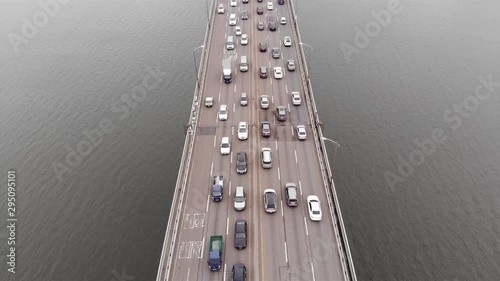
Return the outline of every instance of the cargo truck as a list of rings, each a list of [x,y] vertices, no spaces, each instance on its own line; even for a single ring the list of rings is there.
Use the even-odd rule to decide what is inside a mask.
[[[222,263],[222,257],[223,237],[221,236],[211,236],[210,238],[209,253],[209,258],[208,263],[209,269],[213,271],[220,270]]]
[[[223,71],[223,79],[225,83],[231,83],[232,79],[232,71],[231,60],[229,59],[225,59],[222,61]]]

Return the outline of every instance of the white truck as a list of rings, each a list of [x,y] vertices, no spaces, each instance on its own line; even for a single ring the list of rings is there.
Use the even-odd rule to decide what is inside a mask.
[[[231,60],[229,59],[225,59],[222,61],[223,71],[223,78],[225,83],[231,83],[232,79],[232,69]]]

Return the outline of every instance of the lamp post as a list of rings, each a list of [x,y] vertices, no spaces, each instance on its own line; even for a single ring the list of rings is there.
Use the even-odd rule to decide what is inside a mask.
[[[335,145],[334,156],[333,163],[333,167],[335,164],[335,160],[337,148],[341,147],[339,146],[341,145],[337,142],[328,138],[324,137],[321,138],[323,139],[321,140],[330,142]],[[332,179],[331,179],[333,182],[333,168],[332,171]]]
[[[209,17],[208,0],[206,0],[206,9],[207,15],[207,19],[208,23],[210,18]]]
[[[200,87],[199,82],[199,74],[198,67],[196,62],[195,51],[201,48],[203,48],[206,46],[202,45],[192,50],[194,64],[195,70],[195,74],[198,87],[198,88]]]
[[[310,68],[310,64],[311,65],[309,61],[310,61],[311,56],[312,52],[314,49],[313,47],[305,43],[301,42],[298,43],[302,46],[306,46],[310,48],[311,50],[311,52],[309,54],[307,59],[308,63],[308,75],[307,79],[309,79]]]

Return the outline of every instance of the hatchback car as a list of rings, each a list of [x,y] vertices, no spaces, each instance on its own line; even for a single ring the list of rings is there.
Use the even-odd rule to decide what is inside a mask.
[[[217,12],[218,10],[218,14],[223,14],[224,12],[224,5],[223,4],[219,4],[218,7]]]
[[[264,137],[270,137],[271,135],[271,123],[266,121],[261,123],[261,135]]]
[[[244,140],[248,139],[248,123],[246,122],[239,122],[238,127],[238,139],[240,140]]]
[[[276,59],[279,59],[281,57],[281,53],[280,48],[272,48],[272,57]]]
[[[258,7],[257,8],[257,13],[258,15],[262,15],[264,11],[264,8],[260,6]]]
[[[231,0],[230,3],[231,8],[232,7],[236,7],[237,5],[237,0]]]
[[[276,111],[276,117],[278,121],[286,121],[287,118],[286,113],[286,107],[284,106],[277,106]]]
[[[274,189],[265,189],[264,192],[264,207],[266,212],[269,213],[275,213],[277,209],[277,195]]]
[[[283,77],[283,71],[281,67],[274,67],[274,78],[277,79],[282,79]]]
[[[246,281],[246,268],[244,264],[242,263],[237,263],[233,265],[232,271],[233,277],[232,281]]]
[[[305,126],[303,125],[298,125],[296,126],[296,130],[297,138],[300,140],[306,140],[307,135]]]
[[[245,9],[241,14],[241,19],[244,20],[248,20],[248,13]]]
[[[257,26],[258,30],[262,30],[261,31],[265,29],[265,25],[264,22],[258,22]]]
[[[243,249],[247,247],[247,221],[243,219],[239,219],[235,221],[235,225],[234,244],[235,248],[239,249]]]
[[[314,195],[309,195],[307,198],[307,202],[309,214],[310,219],[313,221],[320,221],[322,217],[321,210],[320,202],[318,197]]]
[[[219,112],[218,111],[218,116],[220,121],[226,121],[228,118],[228,106],[223,104],[224,105],[220,105]]]
[[[296,68],[294,60],[287,60],[286,64],[287,66],[288,71],[295,71]]]
[[[260,42],[259,45],[259,51],[262,52],[267,52],[267,43],[265,42]]]
[[[286,18],[285,17],[281,17],[280,20],[280,24],[282,25],[286,25]]]
[[[267,2],[267,10],[273,10],[274,9],[273,4],[272,2]]]
[[[276,23],[277,22],[270,22],[269,25],[269,30],[272,31],[276,31],[277,26]]]
[[[291,95],[292,103],[293,105],[297,105],[297,106],[301,104],[301,102],[300,93],[298,92],[292,92]]]
[[[265,79],[268,77],[267,71],[267,67],[260,67],[259,71],[260,75],[260,78]]]
[[[262,95],[260,98],[260,107],[263,109],[267,109],[269,108],[270,100],[269,102],[269,97],[266,95]]]
[[[291,37],[287,36],[285,36],[283,40],[283,43],[285,47],[289,47],[292,46],[292,42]]]
[[[242,34],[242,32],[241,27],[237,26],[235,28],[235,35],[237,36],[241,36]]]
[[[230,26],[232,26],[236,25],[236,15],[234,14],[230,14],[229,20],[228,21]]]
[[[238,174],[245,174],[247,171],[247,153],[245,152],[238,152],[236,156],[236,170]]]
[[[242,34],[241,36],[240,43],[241,41],[241,45],[247,45],[248,43],[248,35],[246,34]]]
[[[229,137],[224,137],[221,139],[220,150],[221,155],[226,155],[230,154],[231,148],[231,146]]]

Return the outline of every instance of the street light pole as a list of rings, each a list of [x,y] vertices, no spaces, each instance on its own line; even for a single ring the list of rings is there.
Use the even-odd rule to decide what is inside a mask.
[[[306,46],[310,48],[311,50],[311,51],[308,56],[307,63],[308,61],[308,75],[311,71],[310,72],[310,67],[311,63],[310,60],[312,53],[312,52],[314,49],[313,47],[305,43],[301,42],[298,43],[302,46]],[[307,78],[309,79],[309,75],[310,76],[309,74]]]
[[[335,145],[334,156],[333,162],[333,167],[334,165],[335,165],[335,161],[337,148],[341,147],[339,146],[341,145],[337,142],[328,138],[324,137],[322,137],[322,140],[330,142]],[[333,168],[332,166],[332,179],[331,179],[333,182]]]
[[[198,67],[196,62],[195,51],[201,48],[204,48],[204,45],[202,45],[192,50],[194,64],[195,70],[195,74],[198,87],[198,89],[200,85],[199,84],[199,72]]]

